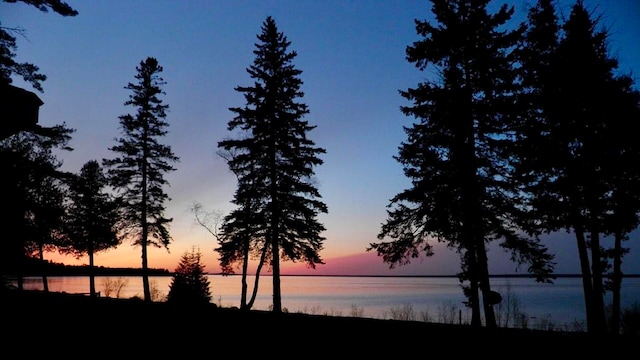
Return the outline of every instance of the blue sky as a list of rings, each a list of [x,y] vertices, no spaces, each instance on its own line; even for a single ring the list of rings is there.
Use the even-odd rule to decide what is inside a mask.
[[[417,39],[413,19],[432,19],[428,0],[258,1],[67,0],[80,14],[75,17],[64,17],[26,5],[0,3],[1,26],[24,28],[27,38],[18,37],[17,61],[35,63],[46,76],[39,121],[44,125],[65,123],[76,131],[71,142],[74,152],[59,154],[65,170],[76,172],[89,160],[114,157],[108,149],[119,134],[118,116],[135,111],[123,105],[130,93],[124,87],[134,80],[136,66],[148,56],[157,58],[164,71],[164,103],[169,105],[169,133],[163,141],[181,158],[176,171],[167,175],[170,200],[166,215],[174,219],[170,229],[174,241],[168,249],[150,249],[149,266],[175,269],[182,254],[198,246],[209,271],[216,271],[215,241],[204,229],[196,225],[189,207],[199,201],[207,210],[229,212],[236,180],[216,153],[218,141],[229,135],[225,125],[234,116],[227,108],[244,105],[244,99],[233,87],[253,83],[245,70],[253,61],[256,38],[266,17],[271,15],[298,55],[293,64],[302,71],[304,99],[311,113],[305,119],[317,127],[308,136],[325,149],[324,164],[316,168],[317,185],[330,212],[318,218],[327,228],[322,256],[327,263],[311,274],[334,273],[339,265],[350,266],[349,273],[412,274],[453,274],[459,270],[457,256],[438,246],[434,257],[391,271],[375,254],[364,252],[386,218],[386,206],[390,198],[410,185],[393,157],[405,136],[402,128],[413,121],[400,113],[399,106],[407,104],[397,91],[413,87],[433,74],[421,72],[405,60],[405,48]],[[611,32],[611,53],[619,57],[622,72],[640,72],[639,26],[640,2],[635,0],[599,1],[587,0],[586,5],[602,16],[602,22]],[[558,234],[544,239],[557,257],[558,272],[579,272],[574,238]],[[125,243],[117,249],[98,254],[95,265],[140,267],[140,249]],[[640,246],[637,238],[626,243],[635,247],[622,265],[625,273],[640,273]],[[513,272],[516,267],[495,249],[491,253],[490,267],[494,273]],[[511,1],[520,19],[525,13],[526,1]],[[50,254],[52,260],[86,264],[86,259],[61,258]],[[562,10],[567,13],[573,1],[560,1]],[[16,78],[15,85],[30,88]]]

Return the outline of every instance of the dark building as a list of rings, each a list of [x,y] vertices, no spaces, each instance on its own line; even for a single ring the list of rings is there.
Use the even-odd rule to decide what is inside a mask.
[[[6,84],[0,85],[0,140],[4,139],[20,131],[35,129],[38,122],[39,107],[45,103],[34,93],[12,85]]]

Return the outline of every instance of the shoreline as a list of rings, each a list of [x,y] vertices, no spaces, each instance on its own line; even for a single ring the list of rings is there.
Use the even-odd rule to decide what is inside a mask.
[[[7,340],[21,341],[21,334],[45,334],[47,342],[66,341],[72,347],[75,342],[89,341],[98,347],[101,341],[124,340],[142,345],[148,341],[161,344],[164,350],[193,346],[205,346],[209,348],[229,342],[237,343],[244,338],[252,347],[257,346],[265,353],[270,353],[269,349],[276,345],[283,351],[290,345],[312,349],[341,346],[344,351],[363,354],[379,355],[387,350],[390,355],[428,353],[429,344],[439,347],[438,341],[461,344],[459,351],[468,350],[469,341],[479,341],[492,348],[499,346],[504,350],[520,345],[527,348],[515,349],[513,354],[536,352],[546,356],[560,349],[571,349],[572,355],[582,349],[587,354],[601,348],[608,356],[618,352],[622,357],[626,349],[636,349],[640,336],[584,333],[506,328],[475,328],[468,325],[446,324],[417,321],[389,320],[344,316],[317,315],[298,313],[286,313],[276,314],[269,311],[257,310],[241,311],[236,308],[225,308],[210,304],[198,306],[180,306],[159,302],[148,303],[138,299],[94,298],[84,295],[34,290],[4,290],[1,295],[2,299],[3,317],[9,320],[5,325]],[[480,354],[484,352],[481,348],[473,348],[472,354]],[[296,359],[304,355],[296,353]],[[285,358],[292,353],[285,352]]]

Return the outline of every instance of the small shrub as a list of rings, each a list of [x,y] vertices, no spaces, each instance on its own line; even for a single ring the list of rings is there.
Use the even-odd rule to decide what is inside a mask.
[[[451,302],[443,302],[438,309],[439,322],[446,324],[455,324],[459,313],[459,307],[455,304]]]
[[[414,312],[411,304],[405,304],[400,307],[394,307],[390,309],[390,313],[391,319],[396,320],[401,320],[410,321],[415,320],[415,314]]]
[[[164,293],[160,290],[158,286],[157,281],[153,280],[151,280],[150,285],[151,301],[157,302],[161,302],[166,300],[166,297]]]
[[[433,320],[428,310],[425,310],[420,312],[420,320],[424,322],[432,322]]]
[[[103,288],[103,293],[105,297],[112,297],[112,293],[116,298],[120,298],[122,292],[124,288],[128,285],[129,279],[124,279],[120,277],[115,280],[108,278],[103,278],[102,282]]]
[[[205,304],[210,303],[211,297],[209,281],[204,271],[204,265],[200,262],[202,255],[200,251],[194,248],[191,252],[185,252],[182,256],[179,264],[174,273],[167,298],[167,303],[182,304]]]
[[[548,313],[546,316],[534,318],[535,322],[533,326],[535,329],[549,331],[553,331],[557,330],[556,325],[551,318],[551,317]]]
[[[622,330],[624,334],[640,335],[640,305],[638,302],[634,302],[630,307],[626,308],[622,311],[621,320],[621,324]]]
[[[502,293],[502,301],[495,305],[494,307],[497,325],[503,327],[515,327],[526,328],[527,324],[522,324],[520,320],[527,317],[527,315],[521,308],[521,299],[512,291],[510,282],[507,281],[506,288],[499,287],[497,292]]]
[[[353,317],[363,317],[364,315],[364,310],[363,308],[359,308],[356,304],[352,304],[351,307],[350,315]]]

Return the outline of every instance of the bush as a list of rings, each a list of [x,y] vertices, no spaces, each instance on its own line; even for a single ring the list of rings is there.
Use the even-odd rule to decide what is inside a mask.
[[[621,324],[624,334],[640,335],[640,305],[638,302],[634,302],[630,307],[624,309],[622,313],[621,320]]]
[[[167,303],[190,304],[208,304],[211,300],[210,283],[204,271],[204,266],[200,261],[202,254],[193,248],[191,252],[186,252],[182,255],[181,260],[178,266],[175,270],[167,297]]]

